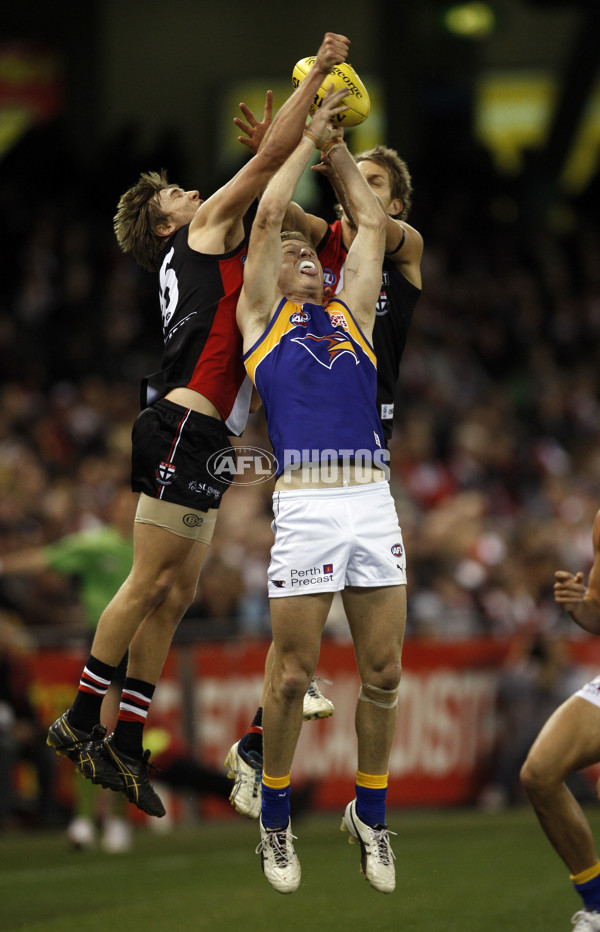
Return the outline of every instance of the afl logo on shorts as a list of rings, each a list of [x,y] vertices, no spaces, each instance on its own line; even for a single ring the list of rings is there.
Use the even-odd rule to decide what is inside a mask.
[[[204,520],[201,516],[193,513],[189,513],[183,516],[183,522],[188,528],[198,527],[202,525]]]
[[[175,467],[173,464],[165,462],[161,462],[155,471],[155,475],[158,483],[164,486],[171,484],[175,477]]]
[[[324,286],[332,287],[336,284],[337,280],[336,276],[332,270],[328,268],[323,268],[323,278]]]
[[[398,543],[394,544],[391,548],[391,552],[394,556],[398,558],[402,556],[403,554],[403,548],[402,544]]]

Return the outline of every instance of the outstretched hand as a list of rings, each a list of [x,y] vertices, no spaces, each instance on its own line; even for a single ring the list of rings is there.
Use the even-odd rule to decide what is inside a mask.
[[[238,141],[249,148],[255,156],[258,151],[264,138],[272,123],[273,99],[273,91],[267,90],[262,122],[260,122],[243,100],[239,105],[241,111],[247,122],[238,117],[234,118],[233,122],[245,135],[238,136]]]
[[[342,102],[347,93],[346,89],[335,90],[332,83],[328,88],[321,104],[313,116],[308,128],[310,133],[315,138],[315,144],[320,148],[328,142],[333,141],[340,136],[340,126],[332,124],[332,120],[339,114],[350,108]]]
[[[574,575],[566,571],[555,571],[554,596],[555,602],[568,612],[574,611],[581,602],[583,602],[587,589],[584,583],[584,575],[581,571]]]
[[[320,161],[311,166],[311,170],[326,177],[333,183],[338,173],[325,153],[321,153]],[[330,125],[333,131],[329,141],[344,142],[344,132],[342,126]]]

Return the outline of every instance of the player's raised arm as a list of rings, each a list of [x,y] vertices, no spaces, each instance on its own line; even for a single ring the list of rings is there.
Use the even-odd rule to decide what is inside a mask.
[[[203,204],[190,224],[190,244],[195,250],[213,253],[227,250],[236,245],[243,233],[242,218],[256,197],[260,195],[273,175],[294,149],[301,137],[315,93],[335,64],[345,61],[350,43],[346,36],[326,32],[311,70],[279,110],[273,121],[257,154],[225,185]]]
[[[244,135],[238,136],[238,141],[246,146],[256,155],[272,121],[272,91],[267,91],[263,115],[263,119],[259,120],[245,102],[240,102],[240,108],[245,118],[245,121],[238,117],[234,118],[233,123],[241,130]],[[302,233],[316,247],[326,233],[328,225],[324,219],[308,213],[297,203],[292,202],[289,206],[283,222],[283,229]]]
[[[555,572],[554,595],[555,601],[567,612],[578,626],[591,633],[600,634],[600,510],[596,515],[592,531],[593,543],[593,563],[586,588],[583,571],[575,574],[560,570]]]
[[[334,168],[347,201],[352,204],[357,233],[346,258],[344,276],[344,288],[337,296],[348,305],[368,339],[371,338],[375,315],[375,308],[381,285],[381,270],[384,254],[387,217],[379,200],[373,193],[343,141],[337,140],[329,147],[324,147],[323,152]]]
[[[245,144],[256,154],[264,152],[266,147],[270,159],[283,160],[289,155],[299,140],[306,121],[308,111],[319,88],[335,65],[346,61],[351,42],[342,34],[326,33],[310,70],[291,96],[272,119],[272,93],[268,90],[262,122],[258,120],[244,102],[239,105],[248,122],[244,123],[238,118],[234,118],[234,123],[247,135],[238,137],[239,141]]]
[[[271,180],[262,197],[253,223],[244,273],[244,283],[237,310],[238,325],[244,337],[244,347],[251,345],[267,323],[274,310],[278,292],[277,286],[281,264],[281,250],[280,239],[282,222],[300,177],[314,153],[315,145],[320,146],[332,138],[333,130],[329,121],[338,113],[346,109],[342,104],[345,90],[329,91],[295,150]]]
[[[345,36],[333,33],[326,33],[317,54],[314,64],[306,77],[277,113],[266,136],[265,141],[258,154],[266,154],[269,159],[275,159],[281,162],[288,157],[299,141],[305,125],[308,112],[316,92],[336,64],[345,61],[349,51],[350,42]]]
[[[406,222],[406,211],[401,197],[396,196],[387,205],[383,199],[386,186],[390,186],[390,173],[379,161],[369,159],[369,153],[363,153],[358,159],[366,170],[363,173],[372,190],[381,200],[387,215],[385,246],[385,256],[397,266],[405,277],[418,288],[422,287],[420,265],[424,248],[422,235],[416,229]],[[344,187],[330,161],[325,158],[311,169],[326,176],[334,191],[350,227],[356,229],[353,206]],[[402,161],[393,153],[402,165],[408,176],[408,170]]]

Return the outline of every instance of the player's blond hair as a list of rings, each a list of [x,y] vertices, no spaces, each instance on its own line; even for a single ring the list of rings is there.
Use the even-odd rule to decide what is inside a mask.
[[[411,176],[406,163],[393,148],[382,145],[378,145],[373,148],[356,154],[354,159],[358,163],[368,160],[374,162],[387,170],[390,178],[392,197],[400,199],[402,203],[402,210],[396,215],[396,219],[407,220],[412,204],[412,197],[413,189]]]
[[[123,252],[131,253],[140,266],[149,271],[157,271],[161,254],[166,240],[155,231],[159,225],[168,221],[168,214],[161,208],[158,196],[159,192],[173,186],[168,181],[165,169],[160,172],[145,172],[141,174],[139,180],[121,196],[113,222],[114,229],[118,244]]]
[[[312,249],[314,249],[312,242],[303,234],[299,232],[295,231],[283,231],[281,234],[281,243],[283,243],[291,240],[294,241],[298,241],[302,242],[308,246]]]

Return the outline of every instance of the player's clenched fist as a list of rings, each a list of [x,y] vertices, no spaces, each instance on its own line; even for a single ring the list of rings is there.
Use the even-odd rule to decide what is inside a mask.
[[[324,73],[329,73],[334,65],[346,61],[349,50],[350,42],[345,36],[333,33],[326,33],[319,49],[317,53],[315,66]]]

